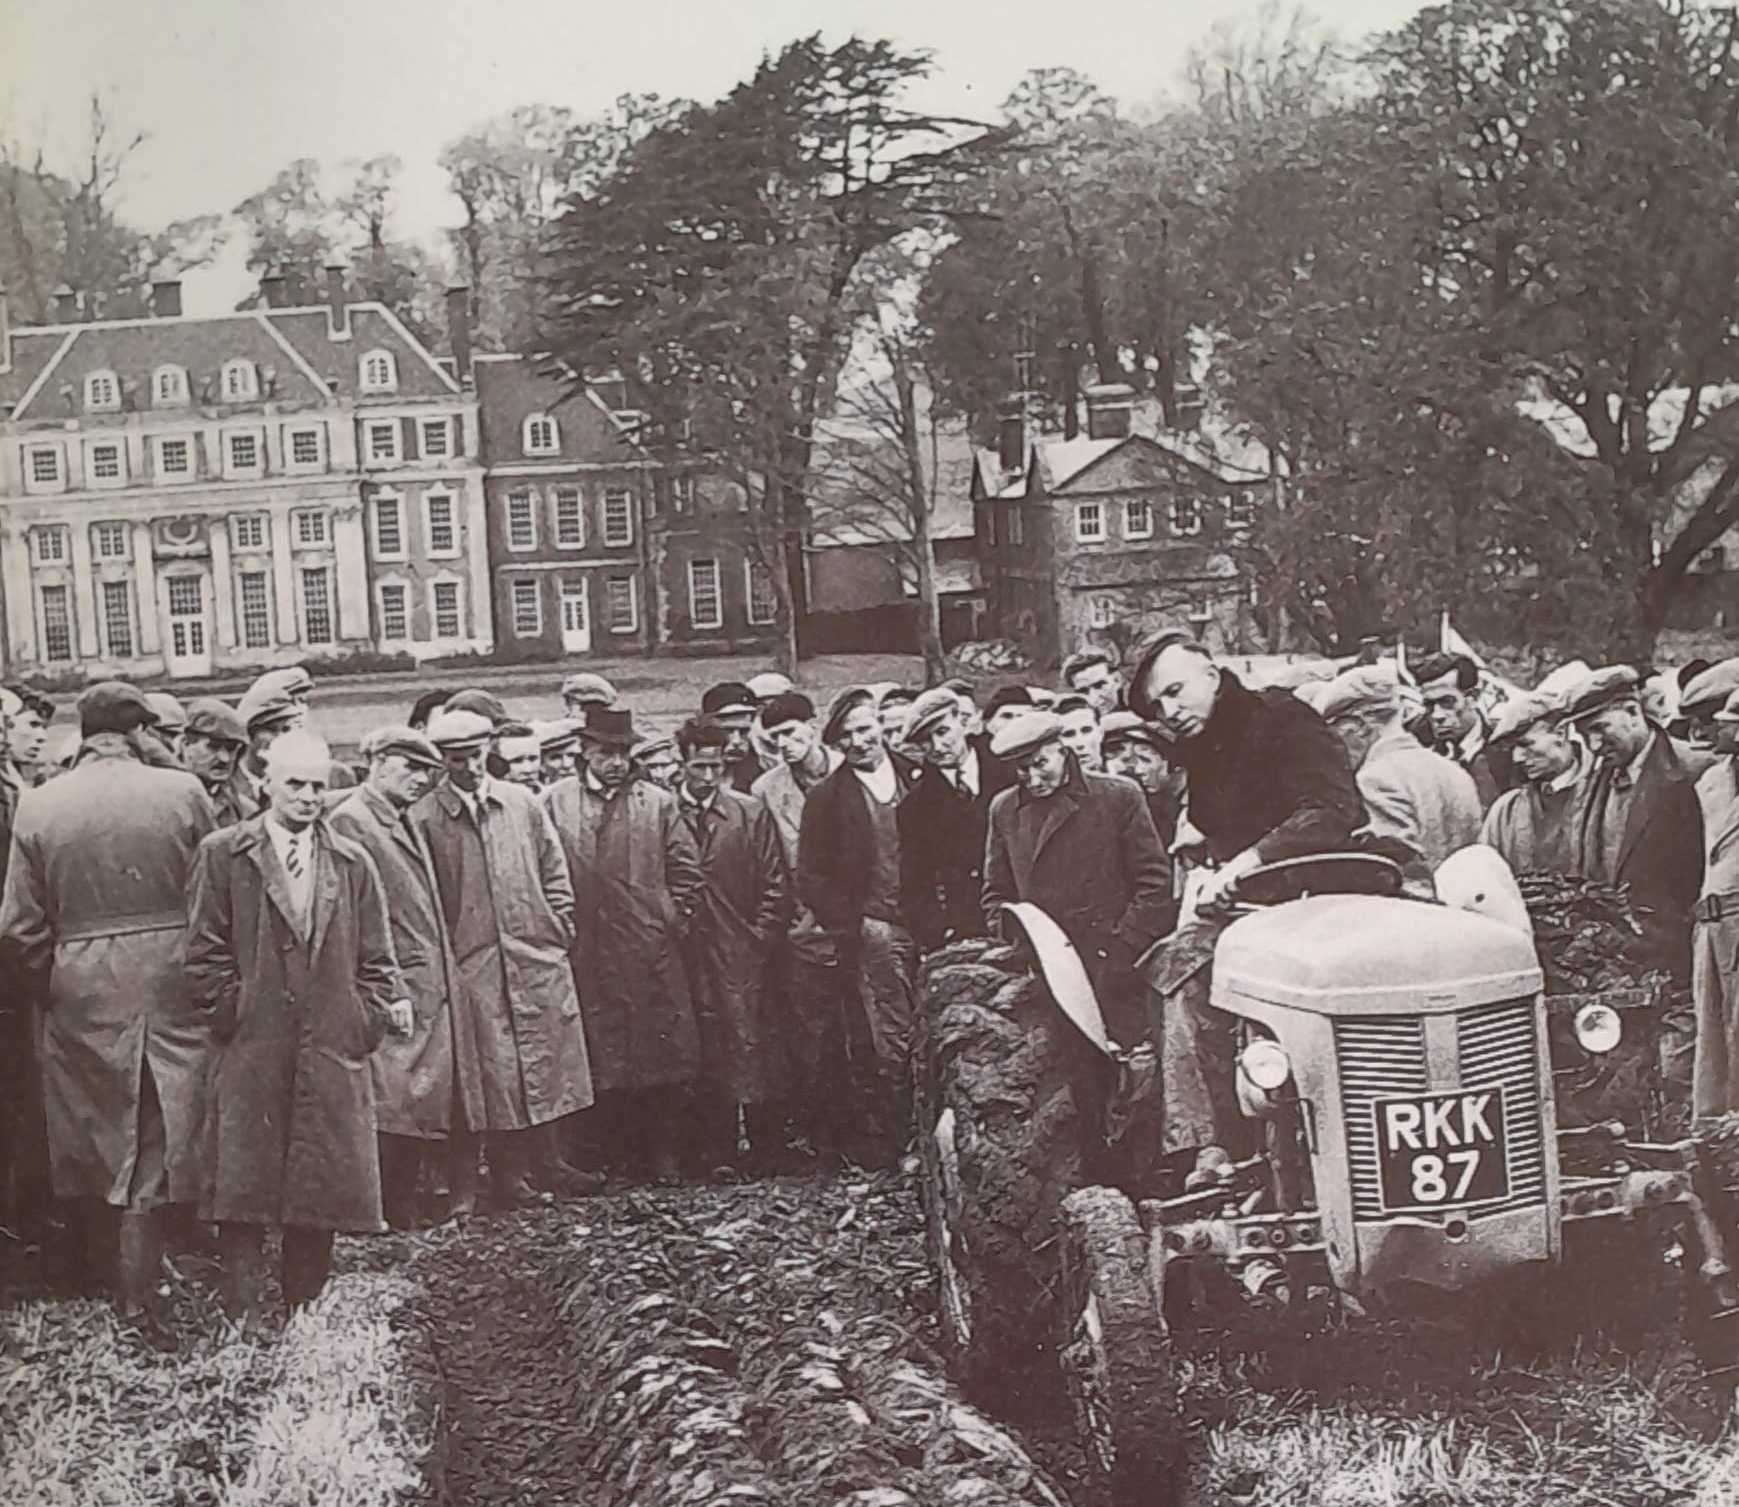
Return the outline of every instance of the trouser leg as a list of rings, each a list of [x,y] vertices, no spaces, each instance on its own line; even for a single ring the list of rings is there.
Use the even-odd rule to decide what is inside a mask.
[[[416,1226],[418,1181],[422,1160],[423,1143],[415,1137],[382,1134],[378,1137],[384,1218],[394,1230],[410,1230]]]
[[[331,1269],[334,1233],[330,1230],[299,1226],[285,1226],[283,1233],[282,1280],[286,1304],[292,1313],[317,1299],[324,1288]]]
[[[449,1197],[448,1214],[454,1218],[465,1218],[475,1213],[479,1195],[482,1136],[463,1128],[456,1122],[447,1144]]]
[[[568,1121],[579,1117],[571,1116],[539,1126],[530,1132],[535,1158],[537,1187],[558,1197],[582,1197],[599,1191],[605,1180],[602,1173],[583,1169],[570,1164],[563,1154],[564,1144],[569,1138]]]
[[[247,1328],[256,1328],[263,1322],[265,1295],[265,1227],[227,1221],[219,1226],[219,1247],[224,1276],[223,1297],[226,1314],[234,1322]]]
[[[516,1206],[534,1200],[536,1195],[529,1179],[535,1151],[535,1131],[490,1131],[485,1138],[492,1196],[497,1203],[506,1206]]]
[[[131,1315],[150,1314],[156,1309],[156,1288],[161,1267],[163,1244],[163,1211],[159,1209],[127,1209],[119,1215],[116,1294],[122,1312]]]
[[[862,924],[859,963],[860,996],[863,1016],[873,1051],[873,1060],[859,1080],[871,1156],[878,1161],[893,1161],[911,1132],[911,1049],[916,1017],[914,989],[915,945],[909,932],[895,924],[867,918]]]

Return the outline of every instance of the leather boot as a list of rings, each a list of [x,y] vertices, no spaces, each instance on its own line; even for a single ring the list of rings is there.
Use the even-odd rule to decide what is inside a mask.
[[[237,1223],[220,1225],[219,1242],[224,1273],[223,1296],[226,1316],[246,1333],[257,1334],[266,1328],[265,1299],[266,1269],[263,1228]]]
[[[559,1198],[585,1197],[600,1192],[606,1181],[604,1174],[575,1167],[566,1161],[561,1150],[559,1122],[550,1122],[529,1133],[536,1139],[538,1168],[537,1183],[539,1187]]]
[[[384,1219],[396,1231],[414,1230],[417,1222],[417,1184],[421,1161],[421,1143],[413,1138],[384,1134],[378,1137]]]
[[[129,1210],[120,1213],[116,1265],[116,1295],[121,1312],[130,1317],[156,1318],[157,1286],[162,1256],[162,1221],[158,1210]]]
[[[462,1131],[455,1131],[448,1141],[449,1219],[464,1220],[476,1214],[479,1196],[480,1176],[479,1156],[481,1137]]]
[[[283,1233],[282,1279],[287,1308],[292,1315],[319,1297],[330,1274],[334,1237],[332,1231],[305,1227],[286,1227]]]
[[[493,1201],[500,1207],[511,1208],[536,1202],[538,1196],[528,1177],[528,1164],[534,1132],[508,1132],[491,1134],[486,1138]]]

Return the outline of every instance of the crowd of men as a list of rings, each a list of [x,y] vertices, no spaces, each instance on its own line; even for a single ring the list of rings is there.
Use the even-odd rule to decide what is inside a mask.
[[[1517,872],[1547,870],[1627,884],[1664,968],[1695,1002],[1696,1108],[1724,1112],[1739,1098],[1739,1012],[1731,1004],[1739,923],[1739,659],[1652,679],[1624,666],[1561,675],[1488,711],[1478,665],[1461,656],[1358,664],[1299,690],[1248,687],[1185,633],[1152,640],[1127,673],[1099,651],[1067,660],[1060,688],[854,685],[821,704],[776,673],[715,685],[671,735],[643,728],[600,675],[569,676],[557,717],[518,722],[489,690],[433,691],[362,740],[354,767],[332,757],[302,669],[263,674],[235,706],[103,682],[77,698],[77,745],[61,763],[45,756],[54,704],[27,690],[0,692],[0,1018],[5,1128],[0,1187],[11,1228],[56,1207],[126,1308],[149,1318],[165,1239],[214,1238],[233,1314],[254,1323],[266,1304],[268,1231],[278,1230],[279,1283],[292,1308],[320,1292],[334,1237],[595,1191],[607,1181],[897,1159],[907,1140],[917,966],[926,952],[997,931],[1007,902],[1036,902],[1060,924],[1083,958],[1114,1038],[1157,1047],[1165,1146],[1178,1153],[1239,1140],[1229,1023],[1208,1005],[1205,960],[1244,875],[1281,859],[1364,846],[1395,859],[1407,892],[1431,900],[1436,866],[1469,843],[1489,843]]]

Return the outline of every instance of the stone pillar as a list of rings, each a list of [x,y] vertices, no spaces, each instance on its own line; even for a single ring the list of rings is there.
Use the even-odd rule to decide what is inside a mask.
[[[161,651],[161,636],[158,594],[151,521],[138,520],[133,526],[133,553],[136,597],[139,620],[139,647],[142,654],[155,654]]]
[[[21,665],[39,662],[40,655],[37,641],[34,593],[29,560],[27,531],[7,526],[4,531],[4,547],[0,549],[0,574],[3,578],[9,640],[9,672],[15,672]]]
[[[332,517],[337,624],[337,636],[341,641],[366,640],[370,637],[369,589],[366,542],[360,500],[353,498],[333,508]]]
[[[494,647],[495,633],[484,483],[482,473],[474,470],[464,477],[460,497],[455,499],[456,507],[462,498],[464,519],[463,540],[467,572],[470,615],[470,636],[479,651],[487,652]]]
[[[104,650],[98,630],[95,587],[89,523],[81,516],[76,515],[70,529],[77,652],[76,658],[82,660],[101,656]]]
[[[213,637],[217,646],[224,650],[236,650],[239,640],[228,516],[219,514],[208,520],[212,588],[215,620]]]
[[[281,645],[292,646],[299,642],[296,584],[292,560],[292,539],[290,514],[287,505],[277,504],[270,514],[272,561],[277,642]]]

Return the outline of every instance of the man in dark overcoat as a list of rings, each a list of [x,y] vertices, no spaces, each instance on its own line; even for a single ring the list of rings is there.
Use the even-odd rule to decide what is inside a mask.
[[[953,691],[940,687],[923,692],[913,703],[900,741],[923,752],[924,765],[895,813],[900,844],[902,907],[919,950],[928,952],[955,940],[983,935],[982,884],[989,808],[994,797],[1014,782],[1008,766],[968,738],[966,709]]]
[[[394,950],[415,1019],[410,1034],[385,1041],[372,1057],[384,1211],[388,1224],[403,1230],[415,1225],[417,1184],[425,1146],[448,1139],[455,1113],[452,998],[456,974],[432,859],[421,832],[408,820],[408,810],[430,792],[444,768],[440,753],[424,736],[405,726],[388,726],[370,733],[360,748],[369,765],[366,779],[331,811],[331,829],[362,847],[374,862],[386,894]]]
[[[589,706],[581,738],[582,771],[545,791],[542,798],[560,845],[576,901],[577,930],[571,951],[573,976],[582,990],[598,1105],[585,1128],[605,1161],[643,1165],[659,1178],[676,1175],[688,1094],[701,1072],[699,1035],[680,945],[680,932],[694,908],[701,873],[692,831],[680,819],[674,794],[631,776],[632,720],[626,710]]]
[[[218,1225],[231,1317],[250,1326],[261,1317],[266,1231],[282,1228],[281,1288],[291,1311],[317,1298],[329,1276],[334,1232],[376,1232],[383,1228],[370,1055],[390,1031],[408,1032],[413,1014],[394,958],[384,890],[373,862],[360,847],[333,832],[323,816],[332,755],[322,738],[298,729],[274,742],[266,763],[267,811],[209,836],[200,848],[187,927],[186,977],[191,994],[207,1011],[215,1043],[209,1079],[203,1217]]]
[[[241,758],[250,745],[245,726],[236,710],[216,698],[199,698],[188,705],[176,751],[182,766],[200,781],[212,803],[217,827],[228,826],[258,814],[259,806],[234,778]]]
[[[685,771],[677,794],[681,816],[693,839],[701,872],[692,917],[681,933],[700,1042],[701,1066],[697,1145],[712,1164],[729,1163],[747,1140],[759,1154],[772,1151],[779,1128],[769,1113],[782,1087],[781,1049],[769,1006],[770,964],[790,914],[790,890],[778,834],[770,814],[759,801],[728,787],[728,730],[704,717],[685,723],[676,736]]]
[[[537,797],[486,772],[492,725],[482,714],[447,708],[433,716],[427,737],[443,754],[444,780],[410,812],[430,852],[457,972],[453,995],[455,1104],[450,1134],[452,1211],[462,1218],[477,1206],[478,1140],[485,1140],[494,1194],[498,1203],[515,1204],[534,1199],[533,1172],[547,1191],[571,1195],[595,1190],[596,1182],[569,1167],[559,1154],[560,1120],[592,1106],[593,1086],[587,1040],[569,954],[575,926],[574,892],[556,835]]]
[[[0,933],[22,996],[42,1009],[38,1062],[53,1191],[97,1214],[87,1229],[90,1255],[105,1248],[118,1219],[117,1296],[130,1312],[150,1309],[161,1255],[161,1208],[199,1198],[200,1136],[210,1035],[206,1019],[188,994],[182,972],[188,886],[197,847],[213,826],[211,807],[198,782],[185,772],[154,767],[145,729],[153,716],[143,695],[132,685],[111,681],[87,688],[78,701],[82,741],[75,768],[20,798],[0,915]]]

